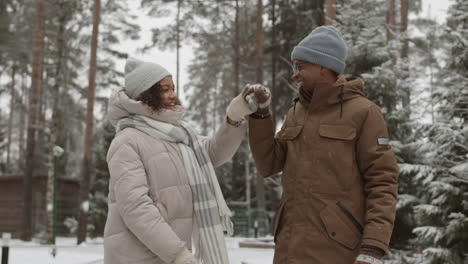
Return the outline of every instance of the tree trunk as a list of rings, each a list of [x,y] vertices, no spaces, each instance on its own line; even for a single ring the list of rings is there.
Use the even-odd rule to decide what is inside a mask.
[[[39,104],[39,92],[42,81],[43,68],[44,46],[44,0],[35,0],[36,8],[35,29],[33,34],[32,55],[32,68],[31,89],[29,99],[29,116],[27,132],[26,160],[24,168],[23,195],[23,218],[21,239],[27,241],[31,241],[32,231],[32,198],[33,188],[32,183],[33,173],[35,169],[35,140],[37,125],[37,117],[40,111]]]
[[[79,203],[79,211],[77,237],[77,243],[80,244],[85,241],[87,232],[86,228],[87,224],[87,216],[89,204],[89,185],[91,174],[92,153],[93,135],[93,128],[94,114],[93,116],[95,93],[95,82],[97,58],[98,34],[100,19],[100,13],[101,5],[100,0],[94,0],[93,25],[91,45],[91,52],[89,76],[89,83],[87,101],[87,105],[86,128],[84,144],[84,153],[82,171],[82,176],[80,188]]]
[[[401,36],[402,34],[401,43],[401,58],[404,62],[408,60],[408,53],[409,45],[407,33],[408,23],[408,14],[409,4],[408,0],[401,0],[400,5],[401,3]],[[410,88],[406,89],[404,97],[402,103],[403,103],[403,107],[407,108],[410,104],[411,93]],[[407,66],[406,68],[407,72],[409,69]],[[406,66],[409,63],[405,63]],[[408,77],[410,76],[405,76]]]
[[[264,47],[263,49],[264,42],[263,19],[263,0],[258,0],[257,5],[257,19],[256,24],[257,28],[256,41],[256,83],[263,83],[263,61]],[[257,208],[261,210],[265,210],[265,192],[264,181],[263,177],[257,175],[256,188],[257,204]]]
[[[407,58],[408,56],[408,51],[409,43],[407,34],[408,22],[409,3],[408,0],[401,0],[401,33],[403,34],[403,38],[401,40],[402,47],[401,52],[401,57],[403,58]]]
[[[257,5],[256,29],[256,82],[261,83],[263,82],[263,64],[264,46],[263,48],[264,42],[263,17],[263,0],[258,0]]]
[[[7,158],[5,168],[5,173],[8,174],[11,172],[11,143],[12,139],[13,121],[14,116],[13,114],[15,110],[16,92],[15,94],[16,84],[15,80],[16,72],[16,67],[14,64],[12,67],[12,74],[11,89],[10,108],[7,132],[7,142],[6,146]]]
[[[47,151],[46,146],[46,130],[45,132],[46,125],[45,114],[47,107],[48,101],[46,97],[45,85],[43,81],[39,89],[38,98],[38,103],[37,122],[37,131],[35,149],[36,160],[35,171],[36,175],[45,175],[46,171],[46,158],[44,158]],[[44,70],[44,79],[47,80],[50,78],[50,74],[48,70]]]
[[[326,9],[325,14],[326,12],[325,19],[325,25],[332,25],[334,22],[336,18],[335,4],[335,0],[326,0]]]
[[[387,15],[387,31],[386,29],[387,37],[387,42],[390,43],[394,40],[395,36],[396,25],[395,12],[395,0],[389,0],[389,7]],[[396,63],[396,58],[394,54],[392,54],[392,61],[391,68],[393,68]]]
[[[233,59],[234,67],[234,82],[233,97],[237,96],[237,95],[240,91],[239,87],[240,73],[240,42],[239,31],[240,27],[239,20],[239,5],[238,0],[236,0],[235,3],[235,23],[234,28],[235,26],[234,39],[234,61]]]
[[[237,0],[235,2],[235,14],[234,29],[233,46],[234,54],[232,60],[234,71],[233,76],[232,99],[240,92],[239,81],[240,83],[240,36],[239,31],[240,27],[239,20],[239,1]],[[241,159],[241,155],[245,155],[246,154],[239,151],[234,155],[232,162],[231,173],[231,197],[236,200],[237,194],[237,189],[236,182],[238,174],[237,168],[234,164],[239,164]],[[243,141],[240,148],[241,150],[246,145],[245,141]]]
[[[276,113],[275,108],[277,105],[276,83],[276,64],[277,52],[276,19],[276,0],[271,0],[272,16],[272,49],[271,53],[272,67],[272,82],[271,86],[272,102],[272,108],[271,106],[273,123],[276,124]]]
[[[245,165],[244,168],[246,189],[245,192],[245,196],[247,204],[247,208],[249,216],[249,220],[250,219],[250,215],[251,201],[251,178],[250,167],[247,165]],[[250,164],[249,156],[247,152],[245,152],[244,159],[244,164]]]
[[[60,85],[62,85],[62,69],[64,53],[64,31],[66,20],[66,10],[64,10],[64,3],[61,1],[59,11],[60,9],[59,26],[57,36],[57,62],[55,66],[55,82],[52,88],[52,98],[53,102],[52,111],[51,134],[49,144],[48,167],[47,192],[46,197],[47,219],[47,239],[50,244],[55,244],[55,239],[53,236],[53,214],[56,213],[56,209],[53,205],[54,174],[54,153],[53,149],[57,144],[57,142],[61,118],[59,109],[60,89]]]
[[[19,115],[20,113],[19,120],[19,141],[18,139],[19,145],[19,160],[21,164],[20,167],[21,169],[23,166],[22,161],[24,160],[25,154],[25,148],[24,144],[25,138],[25,127],[26,111],[27,111],[25,103],[27,99],[26,94],[27,96],[26,89],[27,89],[25,81],[26,77],[22,76],[21,93]]]
[[[213,95],[212,93],[213,99],[213,108],[212,113],[213,123],[212,132],[213,136],[216,132],[217,124],[217,105],[218,107],[217,100],[217,93],[218,87],[217,89],[218,84],[216,81],[215,84],[213,88]]]
[[[180,83],[179,84],[180,74],[180,47],[181,49],[180,40],[180,17],[181,1],[183,0],[178,0],[177,5],[176,29],[176,76],[176,88],[177,86],[176,94],[177,92],[177,97],[179,97]]]

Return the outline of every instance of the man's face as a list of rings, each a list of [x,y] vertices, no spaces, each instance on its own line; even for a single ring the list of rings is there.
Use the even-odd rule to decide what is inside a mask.
[[[293,75],[290,77],[295,80],[297,83],[298,88],[302,88],[308,92],[312,93],[316,86],[320,83],[325,83],[326,81],[322,73],[323,68],[319,65],[303,61],[297,60],[293,60]]]
[[[161,80],[160,83],[161,87],[160,98],[162,108],[172,108],[176,105],[177,101],[177,97],[175,93],[175,87],[172,79],[173,78],[168,76]]]

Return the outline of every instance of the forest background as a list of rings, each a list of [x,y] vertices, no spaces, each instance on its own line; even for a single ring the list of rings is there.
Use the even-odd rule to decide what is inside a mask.
[[[345,75],[362,78],[365,82],[367,96],[382,108],[401,170],[396,222],[392,240],[392,252],[389,257],[401,263],[468,263],[468,1],[450,0],[445,18],[428,16],[421,13],[425,0],[191,0],[144,0],[138,1],[110,0],[0,0],[0,150],[0,178],[15,175],[22,178],[22,219],[15,234],[25,240],[38,236],[50,242],[51,236],[52,210],[44,211],[43,225],[34,225],[33,179],[44,176],[48,182],[43,201],[46,209],[52,204],[53,175],[79,182],[79,190],[69,196],[75,196],[78,210],[66,220],[72,235],[76,235],[79,244],[89,237],[102,236],[107,210],[106,204],[109,178],[105,156],[115,132],[105,117],[110,92],[123,88],[123,63],[129,55],[159,63],[173,71],[178,93],[188,110],[187,116],[202,134],[210,135],[225,118],[225,110],[230,100],[239,93],[246,83],[262,83],[271,88],[273,96],[272,109],[275,122],[280,126],[298,91],[291,81],[291,49],[314,28],[324,24],[336,26],[341,30],[349,48]],[[247,224],[250,231],[256,220],[262,234],[268,234],[281,193],[280,174],[266,180],[258,177],[245,141],[232,161],[216,170],[226,199],[250,220]],[[151,34],[142,35],[142,29],[149,29]],[[146,17],[144,24],[138,24],[142,16]]]

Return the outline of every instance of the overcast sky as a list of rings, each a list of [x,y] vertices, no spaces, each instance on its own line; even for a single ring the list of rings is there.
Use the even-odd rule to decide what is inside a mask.
[[[157,63],[168,69],[168,71],[175,75],[176,71],[176,56],[175,49],[167,49],[163,51],[157,48],[153,48],[145,54],[138,53],[137,49],[142,47],[146,44],[150,43],[151,39],[151,28],[157,25],[163,25],[171,22],[171,18],[163,19],[157,19],[148,17],[145,10],[142,10],[139,6],[139,1],[129,1],[129,5],[136,15],[137,13],[138,15],[137,23],[141,26],[141,39],[138,41],[126,41],[122,43],[122,49],[129,52],[132,56]],[[445,21],[447,9],[452,0],[423,0],[423,11],[417,16],[426,17],[430,17],[436,19],[441,23]],[[181,70],[180,83],[181,87],[188,83],[187,66],[193,58],[192,49],[186,45],[182,45],[182,49],[180,53],[181,64],[180,69]],[[123,71],[124,61],[119,61],[118,67]],[[182,94],[181,98],[184,102],[184,97]],[[412,15],[413,19],[416,15]]]
[[[164,25],[172,22],[176,19],[170,17],[163,19],[151,18],[146,15],[146,10],[141,9],[139,6],[139,1],[128,1],[128,4],[132,10],[132,13],[137,14],[137,19],[136,23],[141,26],[141,39],[137,41],[127,40],[122,42],[120,49],[127,52],[132,56],[142,59],[158,63],[164,67],[175,76],[176,72],[176,56],[175,49],[170,48],[163,51],[157,48],[153,48],[144,54],[138,52],[142,47],[150,43],[152,35],[151,34],[151,29],[157,25]],[[452,0],[423,0],[423,11],[418,16],[435,18],[440,24],[445,21],[447,9]],[[181,71],[180,82],[182,88],[188,83],[187,67],[193,58],[192,50],[190,46],[183,44],[180,54],[181,64],[180,69]],[[118,70],[123,71],[125,60],[118,60],[117,63]],[[0,99],[0,105],[7,105],[8,97],[2,96]],[[5,76],[1,76],[0,83],[9,82],[5,78]],[[181,96],[182,102],[186,101],[182,92]],[[412,15],[413,19],[415,16],[413,13]]]

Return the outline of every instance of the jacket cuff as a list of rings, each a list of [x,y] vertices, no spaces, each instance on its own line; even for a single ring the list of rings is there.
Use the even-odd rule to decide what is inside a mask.
[[[193,257],[191,253],[188,249],[184,247],[176,256],[174,260],[170,263],[175,264],[182,264],[186,263],[192,259],[193,259]]]
[[[248,121],[248,125],[250,130],[259,130],[263,132],[264,131],[269,131],[264,129],[264,128],[266,124],[270,124],[272,122],[271,119],[272,118],[255,118],[251,115],[250,114]]]
[[[360,253],[365,253],[377,258],[382,258],[386,253],[384,250],[378,247],[369,245],[362,244],[360,249]]]
[[[382,250],[386,253],[389,251],[389,245],[381,241],[370,238],[363,238],[361,245],[366,245],[376,247],[381,249]]]
[[[364,230],[364,233],[362,237],[361,245],[368,245],[377,247],[385,251],[386,252],[388,252],[389,248],[389,242],[392,234],[393,226],[385,225],[379,225],[367,224]]]
[[[271,114],[269,110],[265,111],[267,112],[262,111],[258,111],[251,114],[250,117],[256,119],[267,119],[271,117]]]

